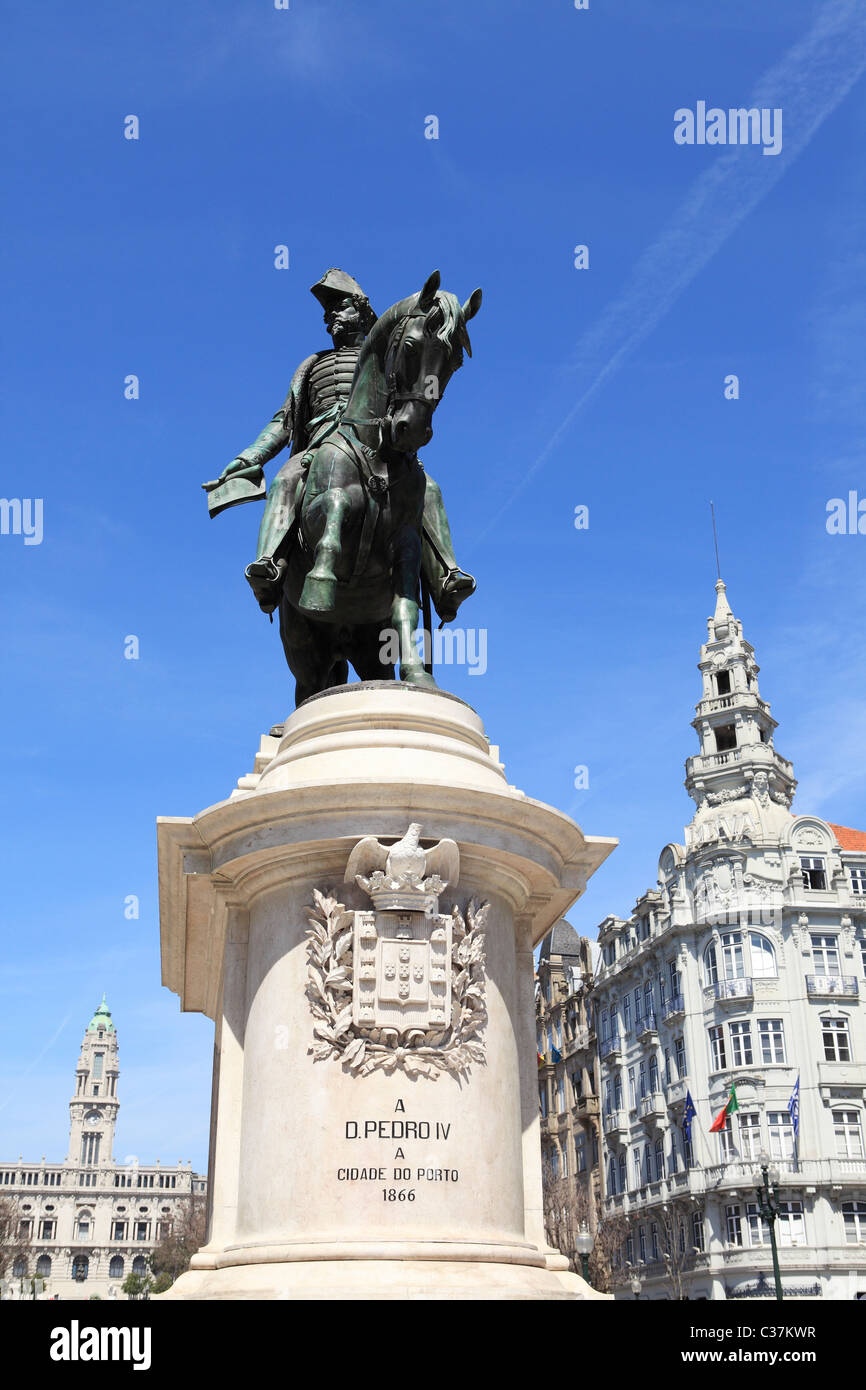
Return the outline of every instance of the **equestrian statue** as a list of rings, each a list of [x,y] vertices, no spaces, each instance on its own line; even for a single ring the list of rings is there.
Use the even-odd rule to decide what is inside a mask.
[[[295,372],[286,400],[254,442],[226,466],[219,478],[204,484],[212,517],[233,505],[267,497],[255,559],[244,572],[262,611],[278,611],[283,649],[296,682],[296,703],[347,681],[350,662],[361,680],[394,680],[393,647],[399,651],[399,680],[436,689],[429,662],[426,666],[414,639],[420,604],[429,630],[429,598],[443,623],[453,620],[461,603],[475,590],[475,580],[457,565],[441,492],[416,455],[432,436],[432,417],[450,378],[471,348],[466,325],[481,307],[481,290],[475,290],[465,304],[441,288],[439,272],[434,270],[420,292],[400,301],[377,318],[359,284],[341,270],[331,269],[311,290],[325,310],[325,326],[335,346],[308,357]],[[263,466],[288,445],[291,453],[266,492]]]

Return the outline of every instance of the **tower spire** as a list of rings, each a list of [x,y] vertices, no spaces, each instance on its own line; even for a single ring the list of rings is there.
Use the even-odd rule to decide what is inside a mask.
[[[792,765],[776,752],[773,740],[777,724],[758,688],[758,667],[752,645],[744,638],[742,624],[735,616],[728,600],[725,582],[719,577],[715,585],[716,598],[714,614],[708,620],[708,638],[701,648],[699,666],[704,687],[692,722],[700,741],[700,753],[686,760],[686,788],[700,808],[706,803],[712,806],[744,797],[759,796],[789,806],[796,786]]]

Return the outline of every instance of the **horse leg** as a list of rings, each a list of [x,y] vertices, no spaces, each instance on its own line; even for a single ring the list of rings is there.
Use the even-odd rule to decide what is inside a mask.
[[[311,696],[321,692],[339,681],[332,678],[345,672],[342,684],[348,678],[348,667],[335,659],[332,647],[333,633],[328,626],[314,623],[296,610],[284,595],[280,604],[280,635],[288,666],[296,680],[295,699],[296,707]]]
[[[419,610],[417,599],[421,560],[421,537],[415,529],[407,527],[396,540],[393,570],[393,596],[391,612],[391,623],[398,640],[400,655],[400,681],[432,689],[438,688],[432,676],[425,670],[414,639]]]
[[[353,629],[349,653],[351,661],[361,681],[395,680],[394,665],[385,654],[387,650],[382,634],[383,628],[381,622],[360,624]]]
[[[299,602],[300,611],[307,613],[326,613],[334,610],[337,582],[335,567],[342,552],[341,531],[344,520],[351,509],[351,499],[346,491],[338,487],[333,487],[322,493],[318,499],[323,527],[321,535],[315,546],[314,563],[305,580]]]

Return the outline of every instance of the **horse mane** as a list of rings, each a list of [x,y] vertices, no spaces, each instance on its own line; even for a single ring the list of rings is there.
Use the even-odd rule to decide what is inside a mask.
[[[455,369],[461,365],[463,348],[472,356],[471,345],[462,306],[456,295],[439,289],[425,320],[425,329],[436,332],[436,336],[456,355]],[[381,315],[367,337],[362,352],[369,351],[381,352],[388,341],[395,324],[417,307],[420,291],[392,305]]]

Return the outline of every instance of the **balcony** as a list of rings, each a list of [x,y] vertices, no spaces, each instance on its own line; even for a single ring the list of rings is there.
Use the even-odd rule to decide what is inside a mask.
[[[665,1098],[668,1106],[675,1106],[684,1103],[688,1087],[686,1080],[677,1080],[665,1084]]]
[[[599,1100],[597,1096],[593,1095],[576,1097],[572,1108],[574,1117],[579,1120],[587,1120],[598,1117],[599,1113]]]
[[[636,1031],[638,1039],[641,1043],[649,1043],[656,1042],[658,1037],[658,1030],[655,1012],[651,1011],[636,1023]]]
[[[654,1125],[662,1120],[666,1114],[665,1098],[661,1092],[655,1092],[641,1098],[639,1102],[639,1112],[641,1120],[650,1124]]]
[[[681,994],[677,994],[670,999],[664,1007],[663,1014],[663,1021],[667,1024],[675,1023],[685,1017],[685,1003],[684,998]]]
[[[805,977],[807,994],[817,997],[826,997],[840,995],[851,997],[859,997],[859,983],[856,976],[838,975],[818,975],[810,974]]]
[[[704,994],[706,999],[722,1003],[734,1001],[751,1000],[755,994],[751,977],[740,977],[717,982],[704,990]]]
[[[603,1123],[605,1136],[609,1138],[615,1138],[623,1136],[628,1131],[628,1123],[626,1111],[618,1110],[605,1113]]]
[[[621,1054],[621,1042],[619,1034],[615,1033],[601,1040],[599,1047],[600,1057],[605,1061],[614,1061],[618,1059]]]

